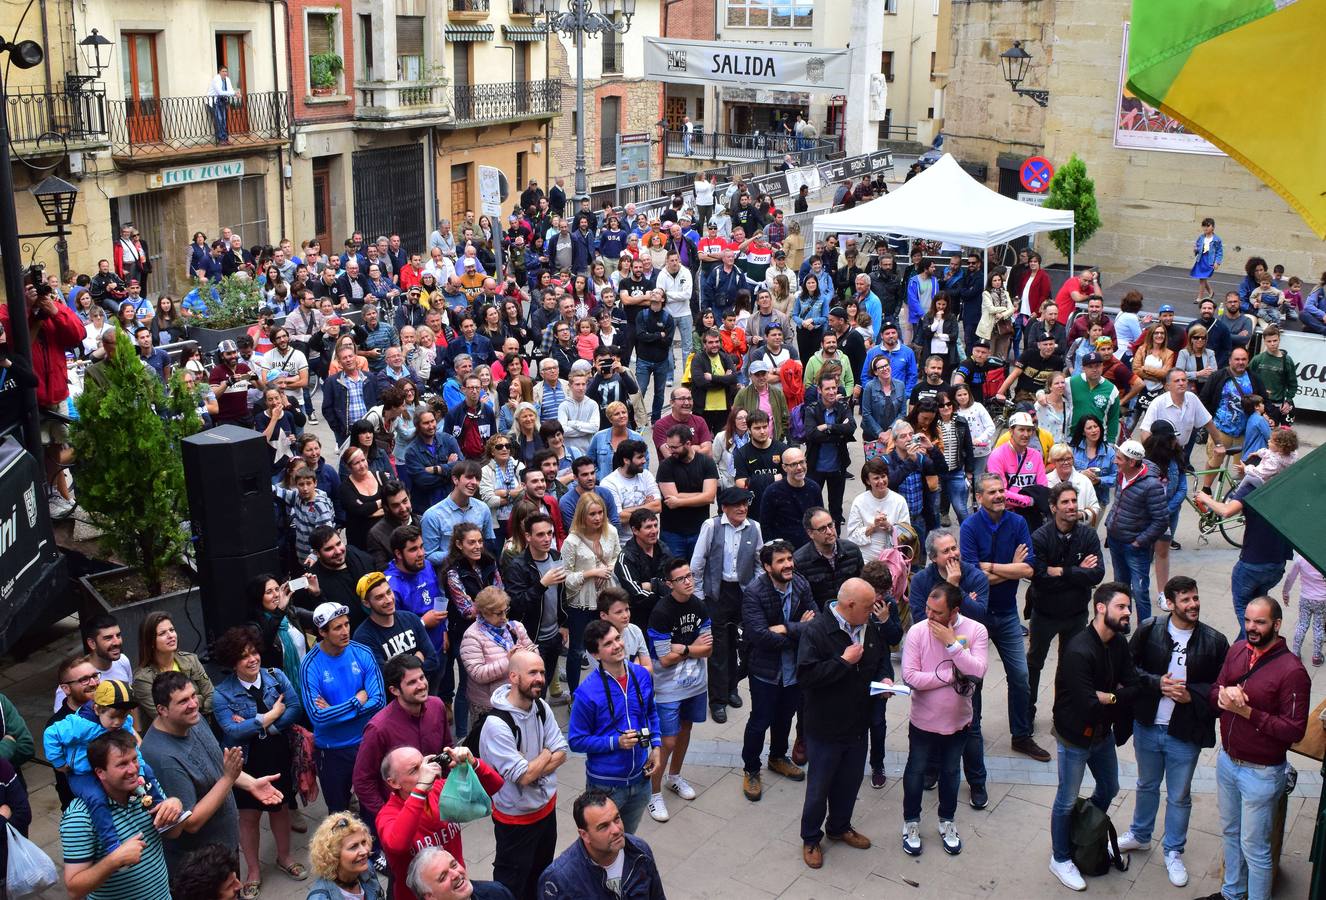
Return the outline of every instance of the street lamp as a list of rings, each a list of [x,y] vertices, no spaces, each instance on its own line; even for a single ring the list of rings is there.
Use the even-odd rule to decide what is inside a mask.
[[[561,11],[561,0],[536,0],[537,8],[544,16],[548,33],[557,32],[569,39],[574,39],[576,50],[576,114],[575,200],[577,205],[588,197],[584,133],[585,127],[584,94],[584,47],[586,38],[612,33],[623,34],[627,32],[636,9],[636,0],[599,0],[600,11],[595,12],[593,0],[568,0],[566,13]],[[618,22],[615,15],[622,12],[623,19]]]
[[[109,39],[99,33],[98,29],[92,28],[90,33],[78,42],[85,65],[97,78],[110,64],[110,50],[112,43]],[[101,61],[103,48],[105,52],[105,62]]]
[[[20,234],[20,239],[56,237],[56,249],[61,275],[68,270],[67,226],[71,224],[75,202],[79,191],[76,186],[54,175],[50,175],[30,190],[42,213],[46,223],[53,230],[48,232]]]
[[[1027,96],[1043,108],[1048,106],[1049,94],[1048,90],[1028,89],[1023,89],[1019,87],[1025,76],[1032,57],[1028,52],[1023,49],[1021,41],[1015,41],[1012,48],[1000,54],[1001,63],[1003,67],[1005,80],[1009,83],[1014,93],[1021,96]]]

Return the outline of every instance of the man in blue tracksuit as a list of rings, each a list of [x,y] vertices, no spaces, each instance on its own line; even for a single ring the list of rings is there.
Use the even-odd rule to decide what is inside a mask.
[[[572,751],[586,753],[586,785],[607,792],[618,806],[626,831],[634,834],[651,796],[649,776],[659,764],[662,735],[650,672],[638,664],[626,662],[624,643],[616,627],[605,619],[594,620],[585,628],[584,647],[600,664],[592,674],[586,675],[575,692],[567,739]]]
[[[385,703],[385,692],[379,668],[370,648],[351,640],[349,610],[344,605],[328,602],[317,606],[313,618],[321,640],[304,657],[300,667],[301,699],[313,725],[316,766],[329,813],[349,809],[353,770],[358,746],[369,720]],[[364,578],[382,578],[381,573],[370,573]]]

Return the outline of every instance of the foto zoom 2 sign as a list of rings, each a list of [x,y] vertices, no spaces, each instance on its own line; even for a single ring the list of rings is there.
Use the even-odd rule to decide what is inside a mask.
[[[168,169],[148,176],[148,188],[161,188],[178,187],[198,182],[243,176],[245,171],[243,160],[218,163]]]
[[[666,82],[694,84],[776,85],[781,91],[813,91],[845,93],[849,87],[850,67],[849,51],[844,49],[770,46],[736,42],[695,41],[648,37],[645,41],[645,77]]]

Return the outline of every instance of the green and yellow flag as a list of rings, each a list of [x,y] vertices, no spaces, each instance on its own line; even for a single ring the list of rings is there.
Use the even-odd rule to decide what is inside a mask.
[[[1326,239],[1326,51],[1326,0],[1133,0],[1127,85],[1131,91],[1238,160],[1286,199],[1318,235]]]

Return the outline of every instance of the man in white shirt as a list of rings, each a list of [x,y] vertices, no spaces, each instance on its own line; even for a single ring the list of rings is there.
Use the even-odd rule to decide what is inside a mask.
[[[273,335],[274,347],[264,355],[261,365],[264,376],[268,378],[268,385],[283,390],[296,409],[301,408],[303,401],[303,390],[307,386],[309,365],[306,355],[298,349],[292,346],[290,334],[286,327],[280,326]],[[275,374],[275,380],[269,380]]]
[[[706,224],[713,212],[714,200],[715,181],[706,178],[702,172],[697,172],[695,180],[693,184],[694,200],[698,217],[697,226],[702,227]]]
[[[629,520],[635,509],[645,507],[658,514],[662,509],[661,492],[653,475],[648,471],[647,448],[643,441],[628,439],[619,444],[613,455],[614,469],[603,481],[601,486],[612,494],[620,516],[619,535],[623,541],[631,539]]]
[[[223,145],[229,143],[228,130],[228,109],[238,93],[229,75],[228,68],[224,65],[219,68],[210,85],[208,95],[211,99],[212,110],[217,143]]]
[[[1194,432],[1198,429],[1205,429],[1214,441],[1215,429],[1211,415],[1195,393],[1189,391],[1186,371],[1173,367],[1166,376],[1164,393],[1156,397],[1151,403],[1137,429],[1136,439],[1145,443],[1157,420],[1167,421],[1173,426],[1180,446],[1186,448]]]
[[[568,396],[558,405],[557,418],[564,430],[566,446],[577,452],[572,455],[583,455],[587,452],[590,441],[600,428],[600,414],[598,405],[586,397],[587,375],[581,374],[572,374],[568,380]]]
[[[865,559],[876,559],[883,550],[895,546],[894,531],[897,525],[910,525],[910,512],[904,497],[889,489],[887,461],[880,456],[866,461],[861,471],[862,480],[870,489],[858,495],[853,501],[844,526],[843,537],[859,546]]]
[[[673,318],[677,327],[676,331],[680,342],[682,359],[673,371],[680,372],[684,371],[685,360],[692,348],[693,324],[690,303],[693,291],[693,281],[690,271],[681,265],[679,255],[674,251],[669,253],[663,270],[658,276],[656,287],[665,293],[665,309]]]

